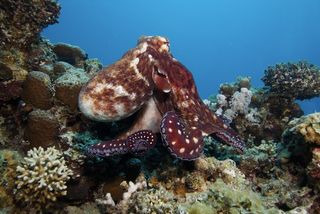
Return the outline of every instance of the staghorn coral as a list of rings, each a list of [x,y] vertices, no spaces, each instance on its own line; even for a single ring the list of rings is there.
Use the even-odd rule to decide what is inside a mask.
[[[261,79],[264,81],[265,85],[269,87],[269,91],[283,96],[287,96],[302,100],[305,99],[309,99],[320,95],[320,72],[319,68],[314,65],[304,61],[300,61],[296,63],[277,64],[274,66],[269,66],[265,71],[265,76]]]
[[[17,176],[16,187],[15,191],[16,199],[34,208],[38,209],[44,206],[49,206],[51,201],[52,202],[56,201],[58,197],[65,195],[67,194],[66,187],[67,189],[66,183],[70,178],[73,173],[67,166],[61,152],[54,148],[55,147],[50,147],[45,150],[41,147],[39,147],[28,151],[27,155],[24,159],[22,165],[17,167]]]

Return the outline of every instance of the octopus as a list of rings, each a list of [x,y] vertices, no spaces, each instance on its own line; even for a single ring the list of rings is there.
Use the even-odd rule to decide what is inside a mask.
[[[173,56],[170,51],[168,38],[159,36],[144,36],[139,39],[137,46],[124,54],[120,60],[98,72],[81,90],[79,96],[79,109],[88,118],[98,121],[111,122],[124,119],[136,113],[137,118],[128,129],[118,135],[115,139],[101,142],[88,147],[88,155],[106,157],[128,153],[141,154],[156,146],[156,134],[160,133],[162,140],[173,156],[183,160],[194,160],[202,155],[204,147],[204,137],[212,135],[226,143],[235,147],[242,152],[245,144],[233,129],[203,103],[199,95],[191,72],[177,60]]]

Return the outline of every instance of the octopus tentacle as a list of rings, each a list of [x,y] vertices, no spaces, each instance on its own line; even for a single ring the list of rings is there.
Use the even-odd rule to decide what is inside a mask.
[[[129,152],[138,155],[142,154],[147,151],[154,147],[156,143],[155,135],[150,131],[148,130],[143,130],[130,135],[127,139],[127,147],[129,148]]]
[[[224,142],[236,148],[239,152],[243,152],[245,148],[245,145],[241,138],[229,127],[227,128],[230,130],[226,131],[218,132],[214,133],[216,136]]]
[[[203,150],[203,139],[201,131],[197,129],[193,129],[188,127],[184,122],[177,114],[177,113],[173,111],[168,111],[170,112],[165,113],[161,122],[161,134],[165,142],[172,154],[178,158],[185,160],[193,160],[197,158],[202,154]]]
[[[212,131],[210,134],[210,135],[214,135],[221,140],[227,144],[236,148],[239,152],[243,152],[245,148],[245,143],[237,133],[230,126],[228,122],[226,122],[224,118],[213,113],[212,112],[214,120],[214,123],[211,124]]]
[[[126,146],[125,148],[126,140],[116,139],[115,140],[111,140],[103,142],[96,144],[93,145],[88,148],[87,153],[90,156],[92,156],[107,157],[120,154],[124,154],[128,152],[129,150]]]
[[[128,137],[127,139],[123,140],[124,139],[119,139],[111,140],[99,143],[92,146],[87,150],[87,154],[91,156],[109,157],[109,156],[125,154],[126,153],[141,154],[155,146],[155,136],[151,131],[147,130],[142,130],[137,132],[136,132],[129,136]]]

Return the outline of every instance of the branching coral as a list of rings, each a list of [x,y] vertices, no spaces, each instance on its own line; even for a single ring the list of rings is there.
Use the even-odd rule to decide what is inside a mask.
[[[66,183],[70,178],[73,173],[67,166],[61,152],[53,147],[49,147],[46,151],[42,147],[38,147],[28,151],[27,157],[25,157],[22,165],[17,167],[16,195],[17,199],[28,204],[32,207],[39,208],[45,205],[50,205],[49,201],[50,202],[56,201],[57,197],[61,196],[66,195]]]
[[[281,95],[296,98],[301,100],[310,98],[315,97],[320,95],[320,71],[318,67],[307,62],[301,61],[297,63],[276,64],[275,66],[269,66],[265,71],[265,75],[262,79],[266,86],[270,87],[270,91]]]

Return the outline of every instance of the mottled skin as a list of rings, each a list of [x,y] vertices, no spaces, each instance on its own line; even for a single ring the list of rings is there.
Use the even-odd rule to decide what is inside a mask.
[[[100,72],[84,86],[79,95],[79,108],[89,118],[100,121],[115,121],[128,117],[139,110],[137,119],[129,130],[121,134],[114,140],[100,143],[93,146],[88,150],[89,154],[103,156],[128,153],[142,153],[155,145],[154,133],[160,132],[164,141],[174,156],[184,160],[192,160],[199,157],[202,153],[204,144],[203,137],[212,134],[243,151],[244,144],[234,131],[210,110],[202,101],[198,94],[191,72],[173,57],[169,51],[169,41],[165,38],[156,36],[154,37],[142,37],[139,41],[137,47],[129,51],[118,61]]]

